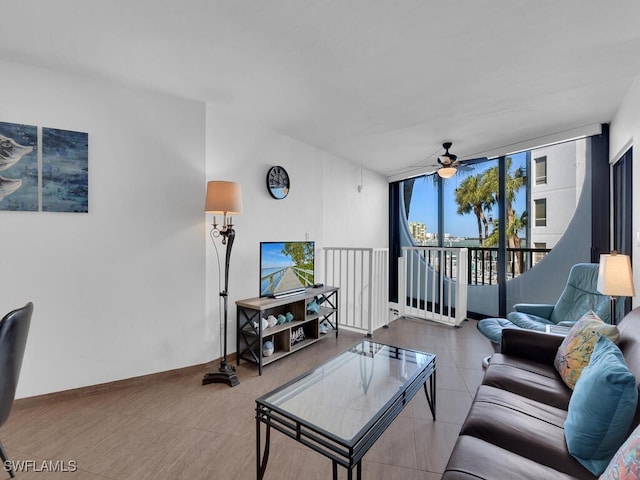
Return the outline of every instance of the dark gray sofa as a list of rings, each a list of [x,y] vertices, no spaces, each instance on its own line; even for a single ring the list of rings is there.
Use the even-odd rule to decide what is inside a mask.
[[[507,329],[503,331],[501,352],[492,356],[481,385],[478,390],[442,478],[443,480],[498,479],[540,480],[591,479],[597,478],[569,454],[564,437],[564,424],[572,391],[564,384],[553,365],[555,354],[563,338],[531,330]],[[640,380],[640,307],[628,314],[619,324],[620,336],[619,346],[623,353],[629,370]],[[630,432],[640,423],[640,402]]]

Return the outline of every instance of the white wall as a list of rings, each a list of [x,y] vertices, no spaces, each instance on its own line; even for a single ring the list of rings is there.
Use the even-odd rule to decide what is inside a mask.
[[[315,239],[320,257],[322,246],[388,246],[387,180],[319,150],[229,115],[220,115],[204,104],[12,63],[0,62],[0,103],[0,121],[88,132],[89,136],[89,214],[1,211],[0,311],[6,312],[33,300],[35,308],[17,396],[24,397],[76,388],[203,363],[219,357],[217,270],[203,207],[206,179],[240,180],[244,190],[245,213],[237,218],[237,238],[232,257],[229,350],[235,351],[235,299],[258,295],[258,244],[260,240]],[[290,197],[281,201],[272,200],[265,189],[267,167],[278,164],[287,167],[293,182]],[[317,280],[322,281],[321,261]]]
[[[235,300],[259,296],[259,241],[315,240],[316,244],[316,279],[323,282],[322,248],[343,246],[388,247],[388,184],[385,178],[318,149],[252,123],[250,119],[238,118],[211,105],[207,109],[207,180],[226,180],[239,182],[242,186],[244,213],[234,218],[236,237],[232,252],[229,285],[229,321],[228,352],[235,352],[236,324]],[[216,349],[214,357],[220,356],[219,314],[218,309],[219,294],[218,269],[214,249],[205,230],[207,249],[207,266],[206,307],[208,322],[206,339]],[[285,166],[291,180],[290,194],[284,200],[275,200],[267,193],[266,176],[268,168],[275,165]],[[218,242],[221,259],[225,255]],[[362,185],[362,191],[358,192],[358,185]],[[211,216],[205,220],[211,224]]]
[[[640,247],[637,240],[640,230],[640,208],[636,208],[639,199],[640,181],[640,167],[638,161],[640,157],[640,151],[634,143],[635,139],[640,137],[640,77],[637,77],[623,100],[610,125],[610,161],[616,161],[629,147],[634,146],[633,159],[633,186],[632,190],[633,200],[633,229],[634,237],[632,257],[633,263],[632,267],[633,271],[636,294],[632,301],[633,307],[640,306]]]
[[[201,363],[211,358],[208,344],[202,336],[205,325],[204,294],[205,269],[204,218],[202,211],[205,172],[205,108],[203,104],[101,83],[91,79],[62,75],[50,71],[2,62],[0,66],[0,121],[80,131],[89,133],[89,214],[0,211],[2,230],[0,237],[0,309],[3,313],[33,300],[35,307],[17,397],[24,397],[101,383]]]

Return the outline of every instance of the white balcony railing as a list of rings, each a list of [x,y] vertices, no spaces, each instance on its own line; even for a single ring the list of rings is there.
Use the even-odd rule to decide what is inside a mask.
[[[398,299],[400,315],[426,319],[449,325],[458,326],[465,320],[467,313],[467,293],[468,257],[467,248],[419,247],[403,247],[398,270]]]
[[[389,310],[388,299],[388,249],[358,248],[326,247],[324,251],[324,262],[325,284],[340,287],[339,297],[338,316],[340,327],[361,331],[371,336],[374,330],[388,323]]]

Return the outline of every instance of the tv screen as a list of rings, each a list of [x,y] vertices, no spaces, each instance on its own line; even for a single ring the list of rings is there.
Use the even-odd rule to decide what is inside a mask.
[[[296,241],[292,242],[260,242],[260,296],[282,296],[302,291],[307,287],[314,286],[314,263],[315,245],[313,241]]]

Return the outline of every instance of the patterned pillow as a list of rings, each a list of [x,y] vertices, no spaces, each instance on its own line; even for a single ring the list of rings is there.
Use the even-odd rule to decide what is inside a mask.
[[[558,349],[554,362],[555,367],[559,373],[562,379],[569,388],[573,389],[582,371],[588,364],[595,345],[600,335],[604,336],[615,343],[619,341],[619,332],[616,326],[604,323],[593,311],[590,311],[574,324]]]
[[[621,447],[620,447],[603,473],[599,478],[601,480],[637,480],[640,476],[640,425],[634,431]]]

